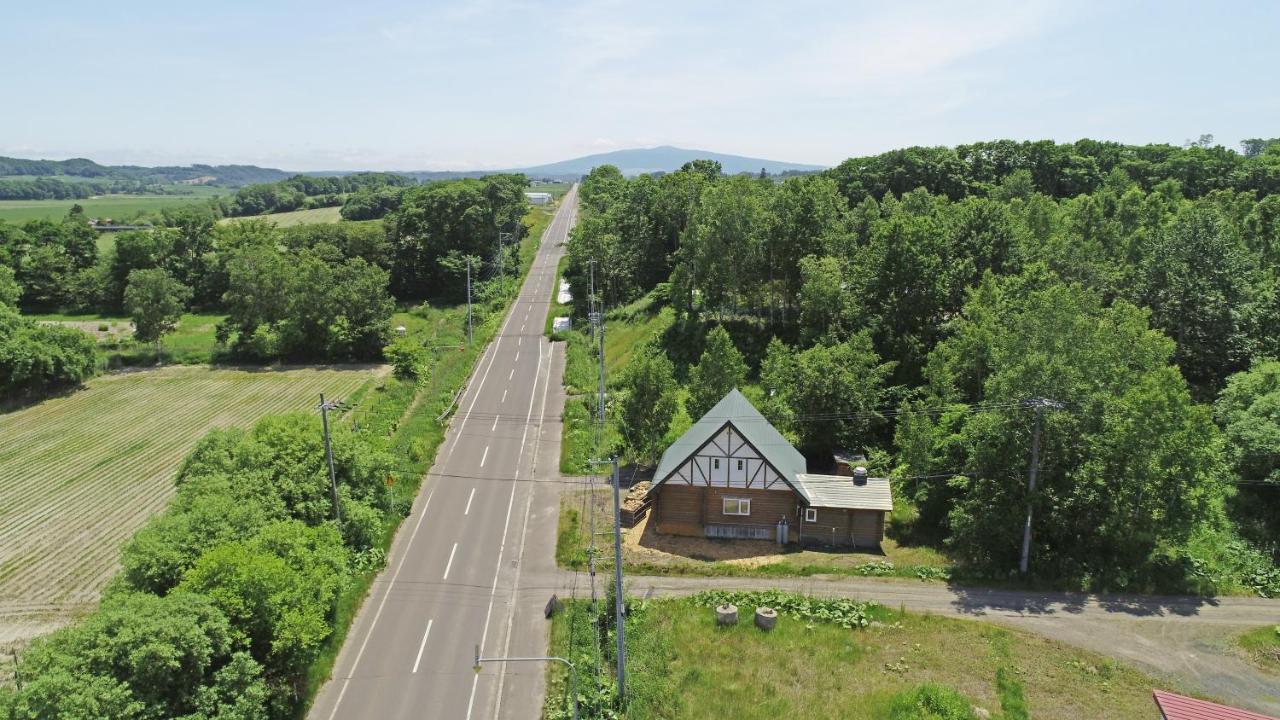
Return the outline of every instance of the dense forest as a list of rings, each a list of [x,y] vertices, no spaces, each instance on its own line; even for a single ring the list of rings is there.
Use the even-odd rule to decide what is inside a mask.
[[[523,175],[503,175],[406,187],[398,209],[381,222],[317,224],[280,228],[260,220],[218,223],[215,209],[201,205],[163,211],[155,228],[113,234],[114,242],[100,252],[97,233],[77,208],[60,222],[37,220],[18,225],[0,221],[0,262],[13,314],[65,310],[129,315],[156,321],[137,324],[139,331],[156,329],[155,341],[163,331],[166,319],[189,309],[227,314],[217,330],[228,360],[357,361],[380,359],[391,334],[390,319],[396,303],[433,298],[455,300],[464,296],[466,267],[469,258],[477,280],[494,277],[500,269],[515,270],[516,243],[527,234]],[[354,175],[343,178],[293,178],[297,193],[366,186],[384,187],[385,176]],[[4,388],[37,392],[60,382],[14,375]],[[16,340],[25,336],[9,332],[0,355],[35,356]],[[61,379],[72,384],[87,375],[76,371]]]
[[[651,345],[632,355],[617,403],[624,441],[633,457],[651,458],[671,431],[672,397],[685,385],[685,410],[694,419],[730,387],[743,384],[764,413],[820,466],[835,448],[863,451],[878,472],[891,472],[904,514],[900,531],[941,542],[970,571],[1000,578],[1017,567],[1024,507],[1036,509],[1032,572],[1044,581],[1090,588],[1212,591],[1233,586],[1280,593],[1280,416],[1280,368],[1280,141],[1248,141],[1240,154],[1205,139],[1187,146],[995,141],[951,148],[911,148],[845,162],[827,172],[780,181],[722,174],[712,162],[696,161],[667,176],[626,179],[610,166],[595,169],[581,185],[582,218],[571,239],[567,272],[575,297],[587,297],[592,281],[603,304],[623,314],[666,306],[674,319]],[[1028,458],[1037,415],[1040,419],[1040,486],[1027,491]]]

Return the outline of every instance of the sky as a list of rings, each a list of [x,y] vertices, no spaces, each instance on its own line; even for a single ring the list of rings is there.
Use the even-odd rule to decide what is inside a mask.
[[[1243,138],[1280,136],[1280,2],[1090,2],[1063,0],[890,2],[781,0],[580,1],[220,0],[216,3],[65,0],[5,3],[0,42],[10,60],[0,80],[0,155],[41,158],[87,157],[108,164],[248,163],[294,170],[359,169],[441,170],[522,167],[620,148],[669,145],[821,165],[910,145],[950,145],[996,138],[1181,143],[1207,133],[1232,148]]]

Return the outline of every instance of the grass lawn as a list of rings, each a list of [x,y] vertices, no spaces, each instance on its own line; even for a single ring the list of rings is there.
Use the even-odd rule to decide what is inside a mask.
[[[213,369],[200,367],[175,367],[122,373],[91,379],[84,388],[0,416],[0,594],[0,607],[17,605],[39,610],[92,602],[116,570],[119,546],[152,515],[163,509],[173,494],[172,478],[187,453],[206,432],[215,427],[244,426],[267,414],[314,409],[319,392],[341,397],[374,380],[381,366],[336,366],[316,368]]]
[[[42,314],[30,316],[39,321],[57,323],[81,329],[96,338],[109,367],[155,364],[155,352],[153,346],[139,344],[132,339],[131,319],[123,316],[92,314]],[[215,335],[217,325],[225,316],[221,314],[189,314],[182,315],[177,331],[163,338],[162,347],[165,362],[184,364],[201,364],[215,361],[219,353]]]
[[[246,220],[263,220],[275,223],[278,227],[287,227],[302,224],[324,223],[337,222],[341,220],[340,207],[335,206],[269,214],[228,218],[223,218],[219,223],[228,223]]]
[[[1238,643],[1252,662],[1263,670],[1280,674],[1280,625],[1259,628],[1243,634],[1237,638]]]
[[[872,605],[865,611],[874,621],[868,628],[849,630],[836,623],[802,619],[781,611],[774,631],[762,632],[752,625],[753,607],[739,606],[739,624],[725,628],[716,627],[713,610],[691,598],[634,601],[628,627],[628,708],[624,716],[630,720],[670,719],[707,720],[773,720],[780,718],[875,720],[887,718],[893,697],[928,683],[943,685],[961,693],[967,702],[997,718],[1027,717],[1010,711],[1020,698],[1036,720],[1122,719],[1155,717],[1150,691],[1158,685],[1152,678],[1109,659],[1036,636],[985,623],[900,612]],[[599,652],[592,645],[591,615],[581,600],[552,622],[552,655],[568,655],[587,667]],[[564,672],[552,669],[548,705],[552,718],[563,706]],[[997,690],[997,672],[1003,677]]]
[[[194,192],[189,195],[108,195],[85,199],[57,200],[0,200],[0,220],[16,222],[38,219],[58,220],[65,217],[72,207],[77,204],[81,205],[89,217],[111,218],[115,220],[128,220],[140,214],[200,202],[202,198],[211,197],[215,194],[229,195],[235,192],[224,188],[212,188]]]
[[[880,552],[789,547],[782,549],[773,542],[695,538],[660,535],[650,530],[647,516],[634,527],[623,531],[624,568],[626,572],[651,575],[718,576],[760,577],[765,576],[808,576],[822,574],[899,577],[940,580],[949,578],[949,562],[946,556],[932,547],[900,544],[890,536],[885,538]],[[590,541],[590,513],[594,512],[597,531],[612,528],[612,496],[605,483],[593,493],[589,489],[562,493],[558,526],[556,557],[562,567],[585,569]],[[597,538],[597,567],[612,567],[612,553]]]

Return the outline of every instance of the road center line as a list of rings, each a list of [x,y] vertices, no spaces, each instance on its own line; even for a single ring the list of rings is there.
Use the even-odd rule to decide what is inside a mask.
[[[505,403],[506,396],[508,391],[509,390],[505,389],[501,400],[502,403]]]
[[[447,580],[456,551],[458,547],[458,543],[454,543],[448,560],[442,580]]]
[[[464,512],[464,515],[469,515],[469,511],[476,492],[476,488],[472,487]]]
[[[518,350],[514,357],[513,362],[518,362],[519,356],[520,356],[520,352]]]
[[[496,431],[496,427],[500,418],[500,415],[495,415],[493,424],[491,427],[491,432],[492,432]]]
[[[487,459],[487,454],[489,450],[489,446],[486,446],[484,451],[482,455],[482,458],[480,463],[480,467],[484,467],[485,463]]]
[[[480,652],[484,652],[498,586],[515,497],[515,492],[519,482],[512,482],[496,566],[480,642]],[[524,447],[533,410],[537,379],[542,374],[542,350],[540,345],[538,366],[535,373],[535,381],[525,425],[525,436],[521,443],[521,454]],[[473,682],[467,707],[466,720],[471,720],[478,685],[479,673],[473,675]],[[505,664],[500,664],[500,674],[505,673]],[[519,458],[517,458],[516,478],[519,474]],[[548,369],[550,366],[550,353],[548,353]]]
[[[412,672],[416,673],[419,668],[420,661],[432,627],[433,619],[429,619],[415,661]]]
[[[510,373],[509,372],[509,376],[508,380],[510,381],[513,377],[514,373],[514,369],[513,367]]]

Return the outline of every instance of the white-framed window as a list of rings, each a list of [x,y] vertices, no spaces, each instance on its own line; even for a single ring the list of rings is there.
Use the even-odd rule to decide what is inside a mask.
[[[744,468],[744,459],[737,459],[736,464],[736,469],[741,472]]]
[[[714,460],[713,458],[713,469],[717,470],[720,469],[720,460],[719,458],[715,458]]]
[[[809,508],[805,508],[804,513],[804,521],[811,523],[817,522],[817,509],[811,507]]]
[[[723,501],[722,513],[725,515],[746,516],[750,516],[750,499],[725,497]]]

